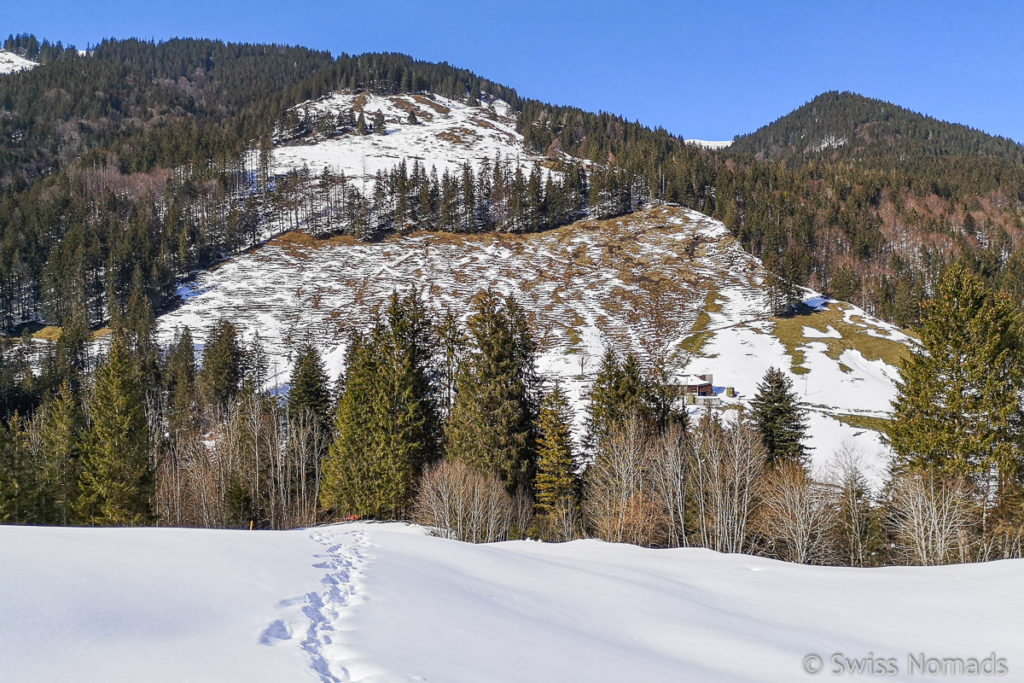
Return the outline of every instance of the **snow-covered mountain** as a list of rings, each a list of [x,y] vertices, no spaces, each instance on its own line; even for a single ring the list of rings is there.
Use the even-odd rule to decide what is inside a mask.
[[[11,52],[0,50],[0,75],[9,74],[31,69],[37,67],[38,63],[31,61]]]
[[[586,395],[605,349],[637,353],[646,364],[657,364],[673,374],[711,372],[720,407],[735,408],[751,399],[764,372],[772,365],[787,370],[809,408],[814,463],[822,476],[843,446],[859,451],[870,479],[881,482],[888,459],[875,428],[888,412],[898,376],[895,365],[913,341],[900,331],[845,303],[810,300],[819,310],[781,321],[768,315],[763,265],[744,251],[721,223],[694,211],[671,205],[652,205],[632,215],[606,221],[583,221],[554,230],[528,235],[426,233],[392,237],[377,243],[361,243],[344,236],[319,241],[300,233],[285,234],[186,283],[179,290],[183,305],[159,318],[162,338],[170,341],[176,327],[187,325],[200,345],[219,318],[238,324],[248,336],[258,332],[271,360],[275,384],[287,386],[292,351],[307,338],[322,349],[332,373],[340,372],[349,331],[367,328],[373,312],[395,290],[420,289],[434,310],[467,315],[472,297],[485,286],[514,295],[529,312],[540,344],[539,370],[547,380],[558,380],[575,402],[577,433],[582,433]]]
[[[303,103],[291,109],[292,121],[303,122],[303,135],[296,135],[293,127],[281,127],[276,132],[272,154],[272,173],[281,174],[306,167],[315,175],[327,168],[350,179],[372,178],[377,171],[388,171],[404,160],[409,168],[418,161],[428,173],[433,167],[440,176],[446,171],[458,173],[466,162],[475,168],[485,160],[493,163],[498,156],[507,161],[518,162],[524,171],[549,159],[528,154],[516,129],[515,115],[507,103],[497,99],[481,102],[476,106],[431,94],[380,95],[367,92],[358,93],[340,92],[318,100]],[[357,135],[352,129],[337,135],[338,131],[352,126],[338,126],[339,117],[353,125],[361,113],[369,127],[378,111],[384,116],[386,135]],[[410,112],[415,116],[415,123],[410,123]]]
[[[1013,680],[1024,658],[1018,618],[1024,609],[1024,559],[945,567],[861,569],[815,567],[700,549],[655,550],[590,540],[559,544],[529,542],[471,545],[428,536],[415,525],[358,523],[284,532],[163,529],[91,529],[0,526],[0,605],[0,681],[205,681],[536,682],[798,681],[822,664],[819,678],[854,677],[843,660],[882,659],[895,661],[895,680],[963,680],[941,658],[988,660],[1007,668],[1000,679]],[[940,668],[923,674],[914,662]]]

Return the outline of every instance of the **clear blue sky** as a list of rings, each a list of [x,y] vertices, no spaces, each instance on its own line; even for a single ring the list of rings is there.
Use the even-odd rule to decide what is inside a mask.
[[[431,61],[447,61],[516,88],[524,96],[618,114],[689,137],[723,139],[754,130],[827,90],[850,90],[1024,142],[1024,3],[987,1],[851,0],[716,2],[648,2],[633,0],[579,2],[404,0],[352,2],[345,0],[253,0],[243,3],[185,0],[86,1],[2,0],[1,34],[26,32],[82,47],[106,37],[166,38],[184,36],[241,41],[298,44],[334,52],[396,51]]]

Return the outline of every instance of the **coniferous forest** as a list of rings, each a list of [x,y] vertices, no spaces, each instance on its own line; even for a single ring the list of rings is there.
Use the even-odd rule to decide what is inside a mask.
[[[1023,406],[1015,389],[1024,375],[1024,262],[1016,249],[1023,237],[1024,147],[850,93],[828,93],[719,152],[686,145],[680,137],[614,116],[536,102],[465,70],[394,54],[340,55],[287,46],[228,44],[207,40],[105,40],[86,54],[21,34],[4,46],[43,65],[0,80],[0,323],[6,335],[0,349],[0,522],[282,528],[350,517],[416,520],[466,540],[599,538],[655,546],[695,545],[821,564],[937,563],[1019,556],[1024,546]],[[371,326],[350,340],[345,375],[331,379],[312,343],[301,348],[288,396],[265,391],[268,368],[258,338],[243,345],[238,329],[223,322],[198,354],[187,329],[166,349],[155,344],[155,315],[172,301],[179,278],[259,243],[268,219],[323,236],[342,232],[367,241],[413,230],[528,232],[626,213],[653,199],[677,202],[717,218],[784,283],[811,285],[919,333],[925,350],[903,368],[904,384],[887,437],[899,457],[886,490],[873,494],[853,464],[829,482],[814,480],[807,466],[803,411],[783,372],[768,372],[749,410],[734,420],[687,416],[668,387],[648,375],[633,356],[606,355],[589,399],[587,433],[574,435],[565,395],[536,374],[534,333],[516,300],[482,290],[466,323],[435,316],[416,293],[395,294]],[[365,195],[330,173],[270,178],[265,155],[277,136],[374,134],[378,121],[304,121],[292,107],[338,90],[435,94],[469,103],[502,99],[514,109],[529,152],[554,158],[563,151],[581,162],[560,164],[561,180],[501,160],[443,175],[415,163],[379,173]],[[43,324],[60,326],[60,335],[41,354],[27,334]],[[91,352],[92,331],[110,327],[103,352]],[[993,429],[973,435],[979,420]]]

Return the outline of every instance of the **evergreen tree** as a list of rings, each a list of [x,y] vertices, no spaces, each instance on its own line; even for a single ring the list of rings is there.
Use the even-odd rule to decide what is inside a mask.
[[[805,412],[793,388],[792,382],[783,371],[772,367],[764,375],[751,402],[752,418],[760,433],[768,455],[768,463],[787,461],[803,465],[807,457],[808,448],[803,444],[806,434]]]
[[[35,505],[34,495],[38,490],[35,468],[32,461],[27,436],[21,419],[16,412],[7,425],[0,423],[0,522],[26,523],[34,521]]]
[[[357,135],[367,135],[367,125],[364,114],[361,110],[356,122],[356,131]]]
[[[205,402],[211,407],[223,409],[238,390],[242,376],[242,364],[243,354],[237,338],[237,330],[234,325],[221,319],[210,333],[203,351],[203,360],[199,378],[200,389]]]
[[[897,468],[921,468],[959,476],[970,476],[982,484],[992,470],[997,470],[999,488],[1009,485],[1020,470],[1023,423],[1020,390],[1024,377],[1024,356],[1022,316],[1017,306],[1005,295],[992,293],[978,276],[958,265],[948,269],[941,280],[937,298],[927,303],[920,331],[921,351],[912,355],[901,368],[901,382],[887,436],[897,455]]]
[[[176,332],[176,338],[168,350],[162,374],[165,388],[169,394],[168,421],[172,433],[186,431],[197,423],[197,371],[194,346],[190,329],[186,327],[180,333]]]
[[[473,314],[468,321],[469,348],[459,367],[456,383],[456,397],[447,428],[448,457],[460,459],[485,474],[498,474],[510,493],[518,490],[529,492],[532,486],[535,468],[535,439],[534,422],[537,412],[537,381],[534,368],[535,346],[523,311],[511,297],[503,299],[489,289],[477,295]]]
[[[334,439],[324,462],[321,496],[324,505],[338,513],[378,518],[401,518],[412,503],[416,480],[423,467],[438,457],[439,425],[436,392],[431,380],[435,373],[436,340],[431,321],[419,296],[415,292],[402,299],[393,293],[386,309],[378,318],[370,335],[366,339],[354,338],[349,350],[344,391],[337,410]]]
[[[88,434],[81,478],[81,493],[74,507],[82,521],[92,524],[130,526],[145,524],[151,520],[150,501],[153,491],[153,475],[148,456],[149,433],[144,408],[143,388],[140,371],[123,340],[115,337],[106,361],[97,371],[93,397],[90,403],[91,427]]]
[[[638,358],[631,352],[622,362],[613,349],[609,348],[604,353],[598,373],[590,392],[588,410],[588,446],[597,448],[604,439],[629,418],[634,417],[649,424],[654,416],[652,412],[652,388],[643,375]]]
[[[538,421],[538,461],[535,485],[538,525],[545,540],[570,540],[579,521],[580,493],[580,484],[576,471],[571,434],[571,414],[568,401],[557,383],[542,401]]]
[[[386,123],[382,111],[379,110],[374,113],[373,124],[373,130],[375,134],[382,135],[386,135]]]
[[[328,379],[323,366],[323,362],[317,349],[311,344],[307,343],[300,347],[295,363],[288,399],[288,419],[294,423],[305,413],[326,432],[329,428],[331,418],[332,406]]]
[[[78,482],[83,444],[84,421],[77,396],[73,392],[69,383],[65,382],[54,397],[42,405],[36,415],[38,441],[35,456],[39,469],[38,479],[40,508],[37,519],[40,523],[66,525],[75,520],[72,505],[78,496]]]

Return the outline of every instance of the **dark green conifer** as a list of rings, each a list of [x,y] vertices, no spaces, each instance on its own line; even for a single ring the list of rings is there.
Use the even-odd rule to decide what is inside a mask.
[[[323,362],[317,349],[310,343],[301,346],[295,362],[288,399],[288,415],[290,421],[295,422],[304,414],[323,430],[328,432],[331,419],[332,405],[328,379],[323,366]]]
[[[544,540],[567,540],[572,537],[579,519],[580,489],[573,452],[571,433],[571,414],[569,404],[560,387],[557,383],[544,399],[541,405],[538,422],[538,461],[535,487],[538,527]]]
[[[243,354],[237,338],[237,330],[234,325],[221,319],[210,333],[203,351],[202,369],[199,374],[199,386],[204,400],[210,408],[223,409],[238,390],[242,376],[242,364]]]
[[[487,289],[476,297],[473,315],[468,319],[469,347],[460,365],[456,382],[456,396],[447,428],[447,450],[449,457],[461,459],[485,474],[497,474],[504,482],[508,491],[531,491],[535,469],[535,437],[534,422],[537,412],[537,380],[534,368],[535,347],[524,312],[511,296],[503,299],[495,292]]]
[[[983,478],[993,469],[998,470],[1001,488],[1019,471],[1024,422],[1019,391],[1024,381],[1023,319],[1018,307],[1005,295],[992,293],[978,276],[958,265],[947,270],[940,283],[938,297],[925,305],[925,315],[920,328],[921,352],[913,354],[901,367],[901,382],[887,434],[901,468],[921,468],[959,476]]]
[[[760,433],[767,452],[769,463],[787,461],[803,465],[807,457],[808,449],[803,443],[806,433],[805,411],[793,388],[792,382],[782,370],[772,367],[764,375],[751,402],[752,418]]]
[[[68,382],[64,382],[56,395],[41,406],[35,417],[37,428],[37,441],[35,459],[38,464],[39,509],[36,520],[41,523],[66,525],[74,521],[73,504],[78,496],[78,483],[83,447],[84,421],[78,399]]]
[[[337,410],[334,439],[324,462],[321,496],[324,505],[337,513],[379,518],[402,518],[411,504],[416,480],[423,466],[438,457],[439,423],[435,392],[431,379],[435,372],[436,339],[430,319],[418,295],[412,293],[403,299],[393,294],[368,337],[353,339],[348,355],[344,391]]]
[[[87,439],[81,479],[81,492],[75,507],[81,521],[91,524],[122,526],[134,526],[148,523],[151,519],[150,501],[153,491],[153,475],[148,456],[149,433],[145,413],[141,373],[123,339],[115,338],[106,361],[97,371],[93,397],[90,403],[91,427]]]

